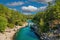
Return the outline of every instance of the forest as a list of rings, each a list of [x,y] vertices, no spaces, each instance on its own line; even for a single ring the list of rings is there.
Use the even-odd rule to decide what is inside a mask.
[[[48,26],[52,25],[48,23],[50,23],[54,24],[52,22],[55,20],[57,20],[59,24],[60,16],[60,4],[59,0],[56,0],[54,4],[53,5],[49,2],[48,1],[48,6],[46,10],[42,12],[38,12],[34,15],[24,15],[21,13],[17,11],[9,9],[9,8],[1,4],[0,5],[0,32],[4,32],[6,28],[6,27],[13,28],[14,28],[15,25],[20,25],[20,26],[25,22],[27,21],[25,20],[31,19],[33,22],[39,26],[38,29],[39,31],[37,32],[41,32],[39,33],[44,32],[50,31],[49,30],[50,27]],[[55,29],[55,27],[52,28]]]
[[[50,30],[50,27],[51,29],[57,29],[57,27],[56,26],[57,24],[60,24],[59,22],[60,22],[60,0],[57,0],[55,1],[54,5],[51,4],[50,2],[48,2],[48,6],[46,10],[42,12],[39,12],[34,17],[32,20],[35,24],[39,25],[38,30],[39,30],[38,33],[44,33],[44,32],[48,32]],[[57,22],[56,25],[53,27],[53,23],[54,21]],[[56,21],[55,21],[56,20]],[[51,26],[50,26],[51,25]],[[53,28],[52,27],[53,27]]]
[[[1,3],[0,6],[0,40],[4,39],[5,40],[11,39],[14,40],[60,40],[60,0],[33,0],[35,1],[31,0],[33,1],[27,0],[28,1],[24,0],[12,0],[14,1],[10,0],[9,2],[8,0],[6,5],[4,2],[6,2],[6,1],[3,1],[1,0],[2,5]],[[17,10],[14,10],[15,9]]]
[[[25,22],[26,22],[27,19],[26,16],[19,12],[14,10],[12,10],[5,6],[1,4],[0,5],[0,32],[4,32],[7,27],[12,28],[14,28],[15,25],[20,25],[20,26]]]

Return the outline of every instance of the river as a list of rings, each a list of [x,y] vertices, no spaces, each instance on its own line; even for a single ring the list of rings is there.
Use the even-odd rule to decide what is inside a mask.
[[[25,27],[21,29],[16,33],[15,40],[39,40],[39,39],[35,33],[31,30],[30,25],[31,21],[29,19],[28,23],[29,24]]]

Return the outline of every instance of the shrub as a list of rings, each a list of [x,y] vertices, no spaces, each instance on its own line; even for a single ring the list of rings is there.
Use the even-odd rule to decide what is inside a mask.
[[[1,16],[0,17],[0,32],[4,32],[6,28],[8,23],[6,18]]]
[[[22,22],[19,22],[19,26],[22,26],[23,25]]]
[[[22,26],[22,22],[20,21],[16,21],[15,25],[17,25]]]
[[[8,26],[10,28],[14,28],[14,24],[13,23],[9,23]]]

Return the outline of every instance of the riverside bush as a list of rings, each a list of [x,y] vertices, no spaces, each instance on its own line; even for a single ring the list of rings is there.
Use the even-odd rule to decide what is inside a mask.
[[[9,23],[8,26],[10,28],[14,28],[14,24],[13,23]]]
[[[6,18],[1,16],[0,17],[0,32],[4,32],[6,28],[8,23]]]

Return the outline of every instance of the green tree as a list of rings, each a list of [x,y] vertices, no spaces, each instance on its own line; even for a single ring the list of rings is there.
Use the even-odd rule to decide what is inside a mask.
[[[4,5],[0,4],[0,16],[4,17],[4,18],[2,18],[2,21],[4,19],[5,20],[6,17],[6,20],[7,20],[8,24],[7,27],[9,27],[9,28],[14,28],[15,26],[14,25],[22,25],[23,24],[23,22],[26,22],[27,19],[26,16],[21,13],[12,9],[9,9],[8,7],[4,6]],[[6,26],[4,26],[0,28],[1,29]],[[3,22],[0,23],[1,25],[4,25],[4,24],[1,24],[1,23],[3,23]],[[0,30],[3,31],[3,30]],[[4,22],[4,23],[6,23]],[[5,29],[4,29],[5,30]]]
[[[7,19],[4,17],[0,16],[0,32],[4,32],[6,28],[8,23],[7,24]]]

